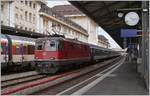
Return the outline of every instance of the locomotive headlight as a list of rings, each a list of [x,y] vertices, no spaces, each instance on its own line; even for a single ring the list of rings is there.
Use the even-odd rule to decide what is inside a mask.
[[[55,57],[51,57],[50,60],[55,60]]]
[[[43,52],[43,55],[46,55],[46,52]]]
[[[38,59],[38,57],[35,57],[35,59]]]

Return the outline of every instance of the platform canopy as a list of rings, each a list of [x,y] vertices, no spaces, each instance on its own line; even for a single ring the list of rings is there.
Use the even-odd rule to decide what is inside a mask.
[[[31,31],[22,30],[20,29],[8,26],[6,26],[2,25],[1,28],[1,33],[4,34],[14,35],[18,36],[22,36],[26,37],[35,38],[44,37],[48,35],[44,35],[44,34]]]
[[[108,33],[122,48],[123,46],[123,39],[124,38],[120,37],[120,33],[122,28],[135,28],[139,30],[141,29],[141,19],[138,25],[131,27],[125,24],[124,18],[125,14],[129,12],[130,11],[136,11],[141,17],[141,1],[69,1],[70,3],[76,7],[81,11],[86,14],[86,15],[92,19]],[[118,17],[118,13],[120,12],[123,13],[123,17],[121,18]],[[138,42],[137,41],[137,39],[133,38],[132,43]]]

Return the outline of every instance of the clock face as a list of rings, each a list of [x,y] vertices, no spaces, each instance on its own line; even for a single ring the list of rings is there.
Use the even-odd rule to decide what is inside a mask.
[[[130,12],[126,14],[125,19],[125,23],[130,26],[135,26],[139,21],[139,17],[137,13],[135,12]]]

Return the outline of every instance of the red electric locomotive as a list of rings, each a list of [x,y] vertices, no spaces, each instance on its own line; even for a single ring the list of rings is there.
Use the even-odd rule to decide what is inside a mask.
[[[43,38],[40,38],[36,40],[36,46],[35,55],[37,67],[36,70],[41,73],[55,73],[63,67],[68,67],[69,64],[80,64],[84,62],[89,62],[91,58],[90,55],[90,48],[88,44],[80,42],[81,41],[76,40],[68,39],[61,37],[47,37]]]

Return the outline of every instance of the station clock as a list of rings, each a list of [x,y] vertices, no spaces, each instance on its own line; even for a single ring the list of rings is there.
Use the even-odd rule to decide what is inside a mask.
[[[138,14],[135,12],[130,12],[126,14],[125,17],[125,23],[130,26],[136,26],[134,25],[138,24],[139,20],[140,19]]]

